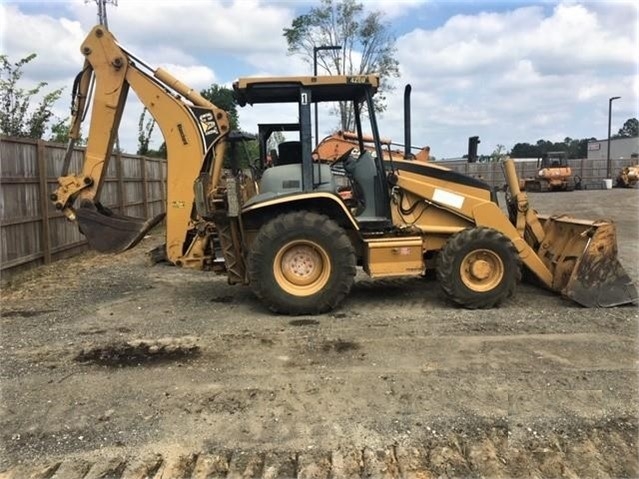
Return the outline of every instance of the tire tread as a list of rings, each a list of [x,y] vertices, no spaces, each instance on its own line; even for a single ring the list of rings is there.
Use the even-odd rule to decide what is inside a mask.
[[[494,229],[486,227],[473,227],[461,231],[450,238],[438,256],[436,270],[439,283],[446,295],[454,302],[468,309],[489,309],[497,306],[506,299],[513,296],[517,285],[521,280],[521,261],[518,253],[512,242],[503,234]],[[469,297],[474,295],[465,294],[459,290],[455,283],[455,265],[457,256],[469,242],[483,242],[485,241],[504,246],[514,263],[515,271],[514,281],[508,283],[504,294],[494,295],[474,294],[475,298]],[[506,263],[505,268],[510,267]]]
[[[255,239],[249,255],[248,268],[249,279],[254,293],[272,311],[276,313],[294,315],[309,314],[313,315],[324,313],[333,309],[348,295],[354,282],[356,271],[356,259],[354,249],[348,237],[342,228],[334,221],[325,215],[307,211],[299,211],[280,215],[262,227]],[[264,264],[268,259],[267,249],[278,240],[284,234],[294,230],[305,231],[321,231],[325,236],[328,244],[332,245],[337,259],[331,258],[333,268],[338,268],[337,281],[327,286],[331,291],[317,295],[317,300],[309,303],[308,301],[283,300],[283,295],[272,282],[262,280]]]

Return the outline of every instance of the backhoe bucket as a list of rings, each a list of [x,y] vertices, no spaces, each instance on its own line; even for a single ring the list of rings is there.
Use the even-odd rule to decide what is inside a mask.
[[[154,227],[166,216],[164,212],[149,220],[122,215],[117,215],[107,208],[91,202],[85,202],[75,211],[80,231],[86,238],[91,248],[103,253],[116,253],[125,251],[133,247]]]
[[[550,268],[554,273],[553,288],[574,301],[586,307],[611,307],[638,302],[637,289],[619,261],[615,225],[607,221],[587,221],[561,216],[548,218],[544,223],[545,236],[539,252],[540,257],[546,262],[550,262]]]

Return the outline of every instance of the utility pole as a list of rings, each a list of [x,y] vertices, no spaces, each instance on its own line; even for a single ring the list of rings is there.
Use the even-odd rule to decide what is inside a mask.
[[[612,106],[612,102],[617,99],[619,99],[622,97],[617,96],[609,98],[608,124],[608,129],[607,152],[607,161],[606,166],[607,174],[606,178],[610,179],[612,178],[611,173],[611,159],[610,155],[611,145],[611,128]]]
[[[117,7],[117,0],[94,0],[98,7],[98,24],[105,26],[108,30],[108,25],[106,5],[111,4]]]
[[[117,7],[117,0],[94,0],[98,7],[98,23],[104,26],[107,30],[109,29],[108,24],[106,4],[111,4]],[[114,139],[117,152],[119,154],[121,150],[120,148],[119,137],[117,131]],[[86,3],[90,0],[85,0],[85,5]]]
[[[341,46],[331,45],[325,45],[323,46],[315,46],[313,49],[313,63],[314,67],[313,74],[316,78],[318,74],[317,67],[317,52],[324,50],[341,50],[342,48]],[[317,147],[319,142],[318,134],[318,109],[317,102],[315,102],[314,116],[315,130],[315,147]]]

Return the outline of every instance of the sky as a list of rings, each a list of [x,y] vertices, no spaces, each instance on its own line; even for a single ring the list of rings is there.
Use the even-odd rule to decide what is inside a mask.
[[[613,135],[628,118],[639,118],[639,2],[633,1],[508,1],[364,0],[365,10],[383,12],[382,18],[395,41],[400,77],[393,80],[394,90],[387,93],[387,109],[378,119],[380,134],[397,142],[403,142],[403,90],[408,83],[412,89],[412,144],[431,147],[431,154],[439,159],[459,157],[467,152],[469,136],[480,136],[479,154],[489,154],[502,144],[508,152],[517,142],[535,143],[540,139],[560,142],[565,138],[607,138],[609,97],[621,96],[613,102],[612,121]],[[109,28],[121,45],[154,67],[164,67],[189,86],[199,90],[214,83],[229,87],[240,76],[312,75],[312,65],[302,57],[289,55],[282,29],[290,27],[293,19],[319,5],[319,1],[249,0],[118,0],[116,5],[107,5]],[[38,57],[25,66],[21,84],[27,87],[45,80],[48,89],[64,87],[62,96],[53,109],[59,119],[68,118],[73,79],[84,62],[79,49],[87,33],[97,22],[97,6],[94,0],[58,1],[3,1],[0,5],[0,50],[13,62],[33,52]],[[239,108],[240,128],[255,133],[259,122],[297,122],[297,110],[287,104]],[[137,148],[138,121],[143,105],[131,94],[119,131],[121,147],[132,154]],[[335,130],[337,122],[327,108],[320,108],[320,138]],[[156,132],[151,146],[157,148],[162,140]]]

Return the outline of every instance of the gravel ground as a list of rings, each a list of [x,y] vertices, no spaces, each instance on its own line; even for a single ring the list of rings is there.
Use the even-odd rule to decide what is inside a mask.
[[[444,299],[433,279],[372,280],[360,275],[351,295],[337,311],[319,316],[286,317],[269,314],[247,288],[227,285],[224,277],[162,265],[149,266],[145,253],[163,240],[156,231],[133,250],[117,256],[88,253],[19,275],[3,287],[0,350],[1,407],[0,415],[0,478],[28,477],[462,477],[639,477],[637,446],[637,308],[585,309],[547,291],[523,283],[513,298],[497,310],[470,311],[454,307]],[[638,190],[530,194],[532,205],[541,213],[563,212],[587,219],[610,218],[617,223],[620,260],[635,282],[639,279]]]

